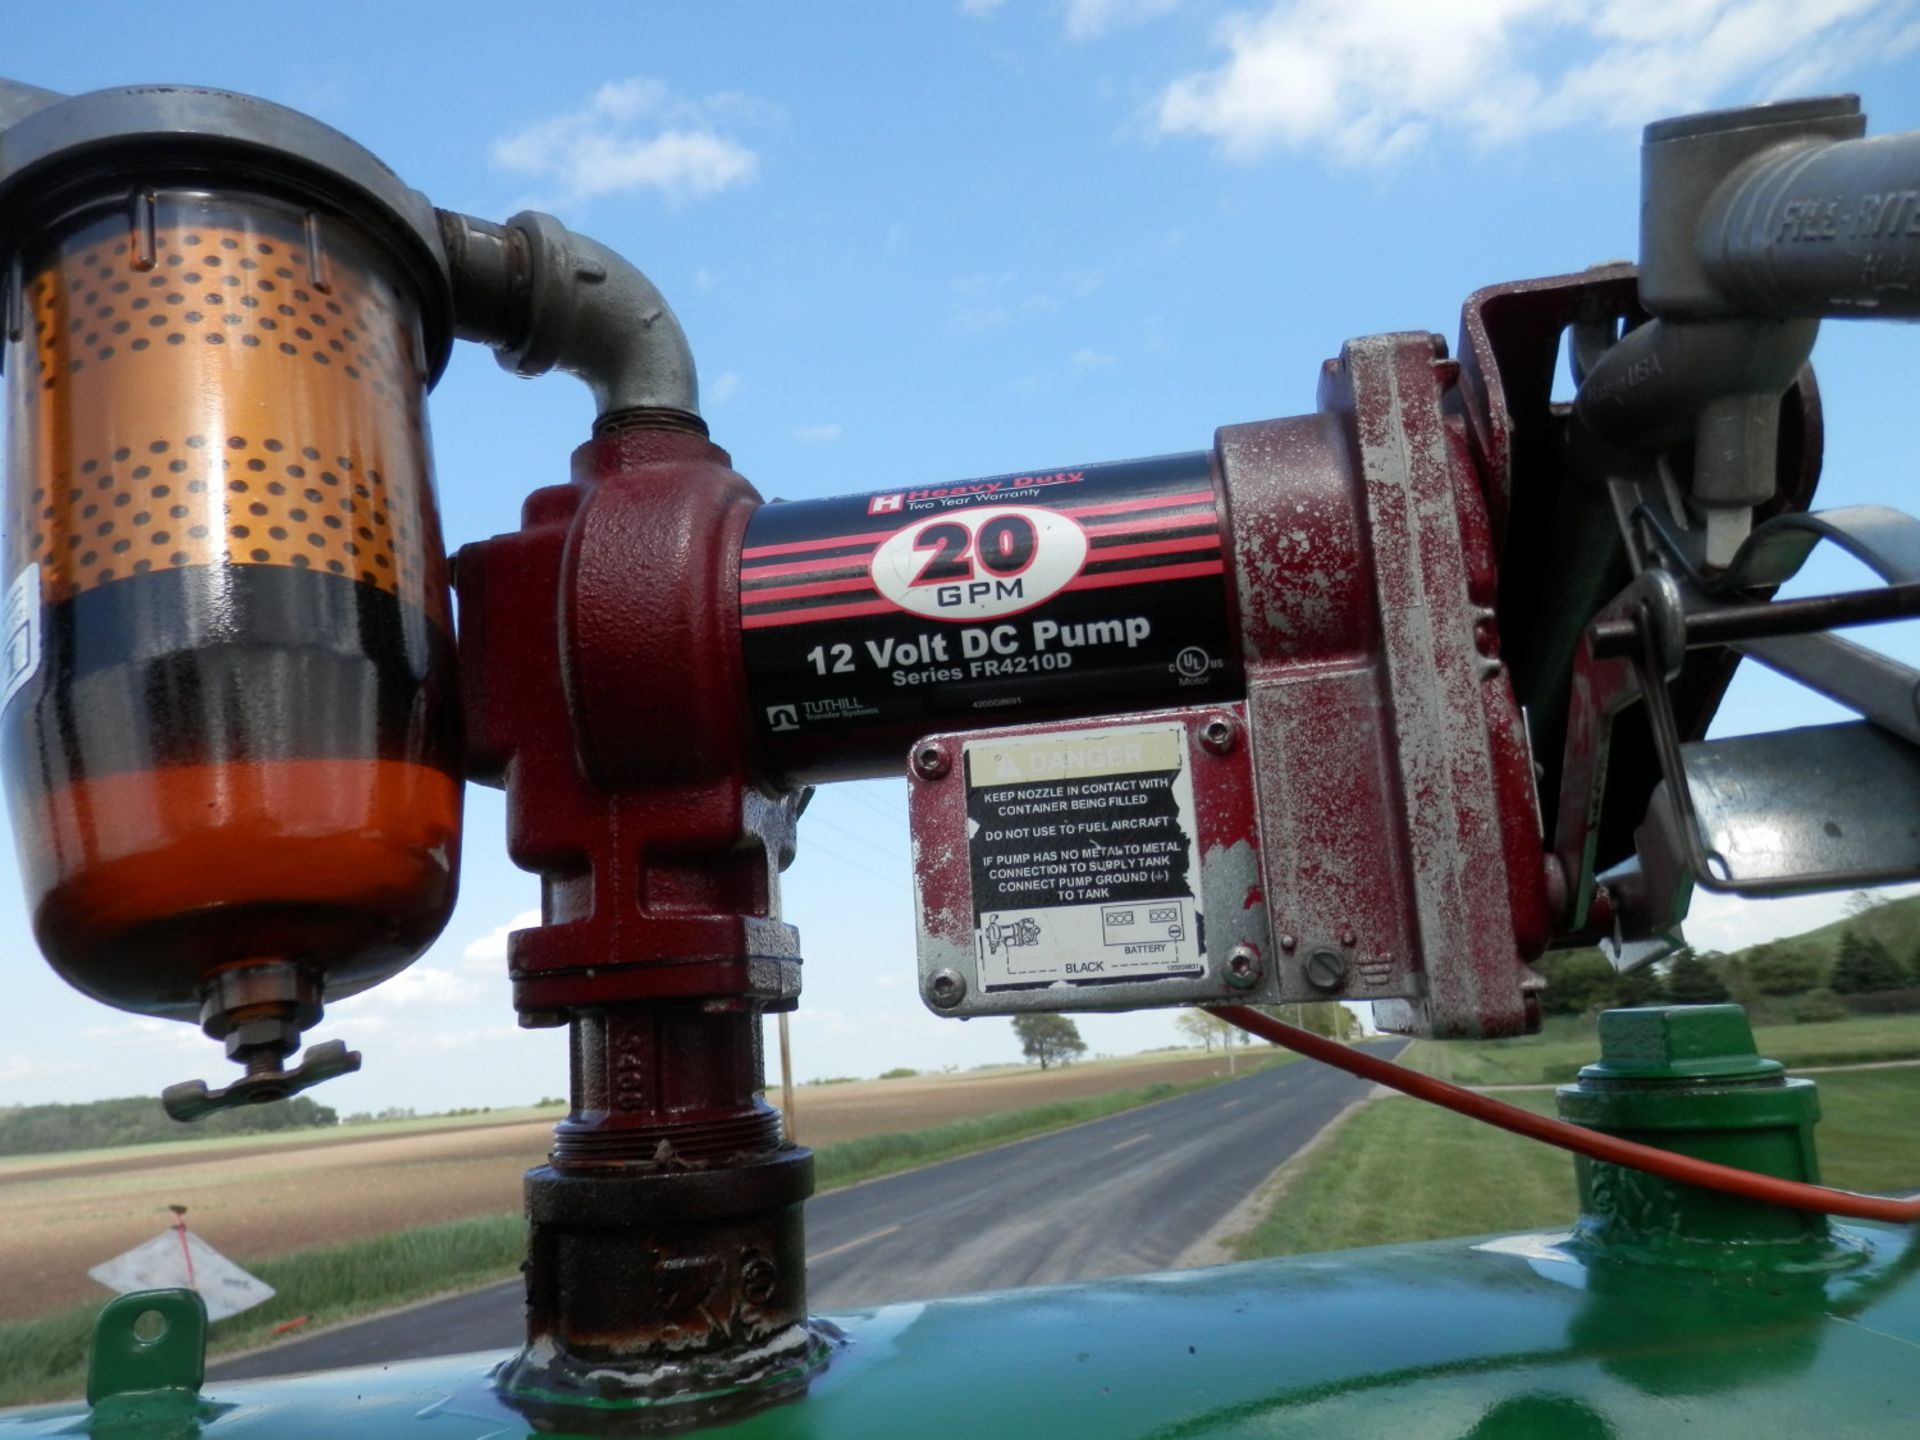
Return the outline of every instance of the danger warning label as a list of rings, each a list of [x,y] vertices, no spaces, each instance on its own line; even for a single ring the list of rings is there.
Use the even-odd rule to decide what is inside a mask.
[[[1205,948],[1196,886],[1198,874],[1192,789],[1185,734],[1180,726],[1139,726],[973,741],[963,747],[979,983],[986,993],[1061,984],[1081,986],[1194,977],[1205,971]]]

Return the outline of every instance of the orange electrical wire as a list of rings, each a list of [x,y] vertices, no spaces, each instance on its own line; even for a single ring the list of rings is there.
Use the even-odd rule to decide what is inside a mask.
[[[1884,1198],[1767,1176],[1628,1141],[1532,1112],[1380,1059],[1274,1019],[1246,1006],[1205,1006],[1212,1015],[1273,1043],[1414,1097],[1517,1134],[1602,1161],[1743,1198],[1823,1214],[1904,1224],[1920,1221],[1920,1197],[1906,1199]]]

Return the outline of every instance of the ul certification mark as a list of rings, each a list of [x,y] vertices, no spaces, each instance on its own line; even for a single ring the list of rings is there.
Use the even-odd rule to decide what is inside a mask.
[[[964,745],[969,844],[979,982],[986,992],[1197,977],[1205,972],[1191,778],[1185,733],[1178,725],[1085,730],[976,741]]]

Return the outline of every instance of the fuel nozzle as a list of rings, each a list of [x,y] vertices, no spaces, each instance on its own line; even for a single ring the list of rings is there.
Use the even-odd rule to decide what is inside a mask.
[[[296,1067],[286,1068],[285,1059],[300,1049],[301,1034],[319,1021],[322,1011],[320,984],[302,968],[284,961],[269,961],[220,971],[207,982],[200,1015],[202,1029],[210,1038],[224,1041],[227,1057],[244,1068],[244,1077],[218,1090],[197,1079],[168,1086],[161,1096],[164,1108],[176,1121],[193,1121],[216,1111],[281,1100],[328,1079],[359,1070],[362,1056],[337,1039],[309,1048]]]

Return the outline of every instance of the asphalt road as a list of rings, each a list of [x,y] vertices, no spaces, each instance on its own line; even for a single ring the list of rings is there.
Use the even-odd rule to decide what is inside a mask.
[[[1151,1272],[1167,1268],[1349,1103],[1366,1092],[1367,1083],[1308,1060],[1077,1127],[820,1196],[807,1205],[809,1304],[824,1313],[890,1302]],[[312,1335],[209,1367],[212,1378],[250,1378],[516,1347],[522,1342],[521,1284],[517,1280]],[[1384,1058],[1397,1054],[1405,1041],[1385,1039],[1365,1047]]]

